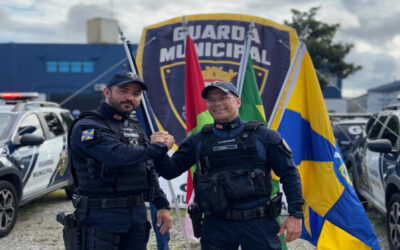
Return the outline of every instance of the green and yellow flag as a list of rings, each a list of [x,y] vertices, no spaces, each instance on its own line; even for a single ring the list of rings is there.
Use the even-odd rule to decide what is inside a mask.
[[[247,64],[245,68],[245,72],[242,90],[241,95],[242,102],[239,111],[240,118],[246,121],[250,121],[254,120],[263,122],[266,127],[266,123],[265,114],[263,106],[258,89],[257,83],[250,54],[248,56]]]
[[[239,110],[239,115],[242,120],[247,121],[258,121],[263,122],[266,127],[267,125],[264,110],[256,80],[255,74],[249,48],[250,48],[251,39],[247,38],[245,42],[244,48],[245,48],[241,62],[238,79],[237,88],[239,92],[241,99],[241,106]],[[279,183],[279,179],[271,169],[272,182],[271,180],[272,188],[271,193],[271,197],[275,196],[280,190]],[[280,240],[281,238],[282,248],[284,250],[288,249],[287,248],[286,244],[283,240],[285,235],[281,235]],[[280,224],[279,218],[277,218],[278,223]]]

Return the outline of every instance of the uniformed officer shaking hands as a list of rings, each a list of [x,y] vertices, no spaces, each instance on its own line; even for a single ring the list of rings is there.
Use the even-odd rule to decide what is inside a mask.
[[[79,194],[74,197],[73,202],[76,208],[75,215],[82,228],[81,249],[100,249],[104,250],[113,249],[145,249],[149,236],[150,224],[147,219],[144,201],[151,201],[158,208],[157,219],[158,225],[164,223],[160,230],[164,234],[171,228],[171,220],[168,201],[160,188],[152,159],[165,155],[175,142],[172,136],[166,136],[154,143],[149,142],[138,122],[130,117],[131,112],[140,104],[142,91],[148,88],[139,77],[129,72],[122,72],[114,76],[103,91],[106,100],[97,110],[83,113],[74,124],[70,136],[70,153],[78,187]]]
[[[236,89],[230,82],[214,82],[203,89],[202,96],[206,101],[209,112],[214,119],[214,124],[204,126],[201,131],[186,138],[172,157],[165,156],[155,160],[156,167],[160,175],[168,179],[176,178],[196,163],[196,169],[193,181],[195,194],[194,203],[189,208],[196,236],[201,236],[201,249],[238,249],[239,245],[245,250],[264,249],[281,249],[280,235],[286,231],[285,242],[293,241],[300,236],[302,229],[302,206],[304,202],[302,195],[301,184],[298,172],[293,162],[290,149],[286,145],[278,132],[270,130],[258,122],[244,122],[238,117],[238,112],[241,102]],[[281,193],[271,199],[271,169],[279,176],[288,201],[288,208],[290,215],[282,224],[280,228],[275,219],[279,214],[281,209]],[[151,141],[160,141],[169,136],[165,131],[151,135]],[[197,228],[201,223],[201,229]]]

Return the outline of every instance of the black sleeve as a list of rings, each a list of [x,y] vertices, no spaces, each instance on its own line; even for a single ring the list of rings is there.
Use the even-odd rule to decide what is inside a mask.
[[[302,194],[302,189],[300,176],[298,171],[294,163],[292,158],[290,149],[281,137],[278,132],[269,130],[267,134],[266,140],[267,150],[267,160],[275,173],[280,177],[280,182],[282,183],[284,192],[286,196],[288,203],[288,208],[289,214],[293,214],[296,212],[301,212],[304,201]]]
[[[199,134],[194,134],[183,141],[176,152],[175,152],[171,158],[167,155],[155,159],[155,163],[158,173],[163,177],[169,180],[174,178],[180,175],[191,167],[196,163],[196,150],[195,148],[198,143]]]
[[[89,119],[85,119],[76,123],[72,130],[71,141],[71,146],[74,150],[78,150],[86,152],[94,158],[104,163],[110,167],[120,167],[126,165],[136,164],[156,157],[160,157],[167,153],[168,149],[166,145],[162,143],[154,143],[142,145],[136,145],[121,142],[117,136],[112,133],[107,127],[107,126],[97,121]],[[90,137],[84,138],[83,136],[85,131],[91,131],[93,128],[93,133]]]
[[[151,166],[150,171],[150,176],[151,180],[150,181],[154,187],[155,189],[154,198],[153,203],[157,209],[161,209],[164,208],[169,209],[169,203],[165,194],[161,188],[159,184],[159,181],[158,176],[156,172],[156,170],[154,166]]]

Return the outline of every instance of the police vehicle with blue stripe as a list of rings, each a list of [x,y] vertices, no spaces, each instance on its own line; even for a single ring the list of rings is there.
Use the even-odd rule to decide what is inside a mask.
[[[65,188],[70,198],[73,192],[73,178],[68,168],[67,145],[67,131],[74,118],[68,110],[60,108],[57,103],[29,101],[33,98],[38,98],[38,93],[0,93],[0,101],[4,104],[0,106],[0,238],[6,236],[12,229],[16,221],[18,207],[48,193],[61,188]]]
[[[386,216],[388,238],[391,249],[400,249],[400,135],[400,113],[399,104],[388,106],[378,113],[373,114],[367,123],[365,131],[366,137],[365,141],[355,145],[355,147],[346,159],[346,165],[349,171],[355,189],[361,201],[367,202],[375,207]]]

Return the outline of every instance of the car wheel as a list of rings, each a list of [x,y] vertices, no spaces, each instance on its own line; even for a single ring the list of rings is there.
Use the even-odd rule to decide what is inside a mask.
[[[74,192],[76,188],[75,185],[72,185],[70,186],[66,188],[65,189],[65,193],[66,191],[67,198],[71,200],[73,196]]]
[[[396,193],[391,196],[389,204],[387,211],[387,230],[390,249],[400,249],[400,193]]]
[[[17,208],[18,200],[17,195],[15,189],[11,183],[6,181],[0,181],[0,238],[8,235],[14,226],[17,218]]]

